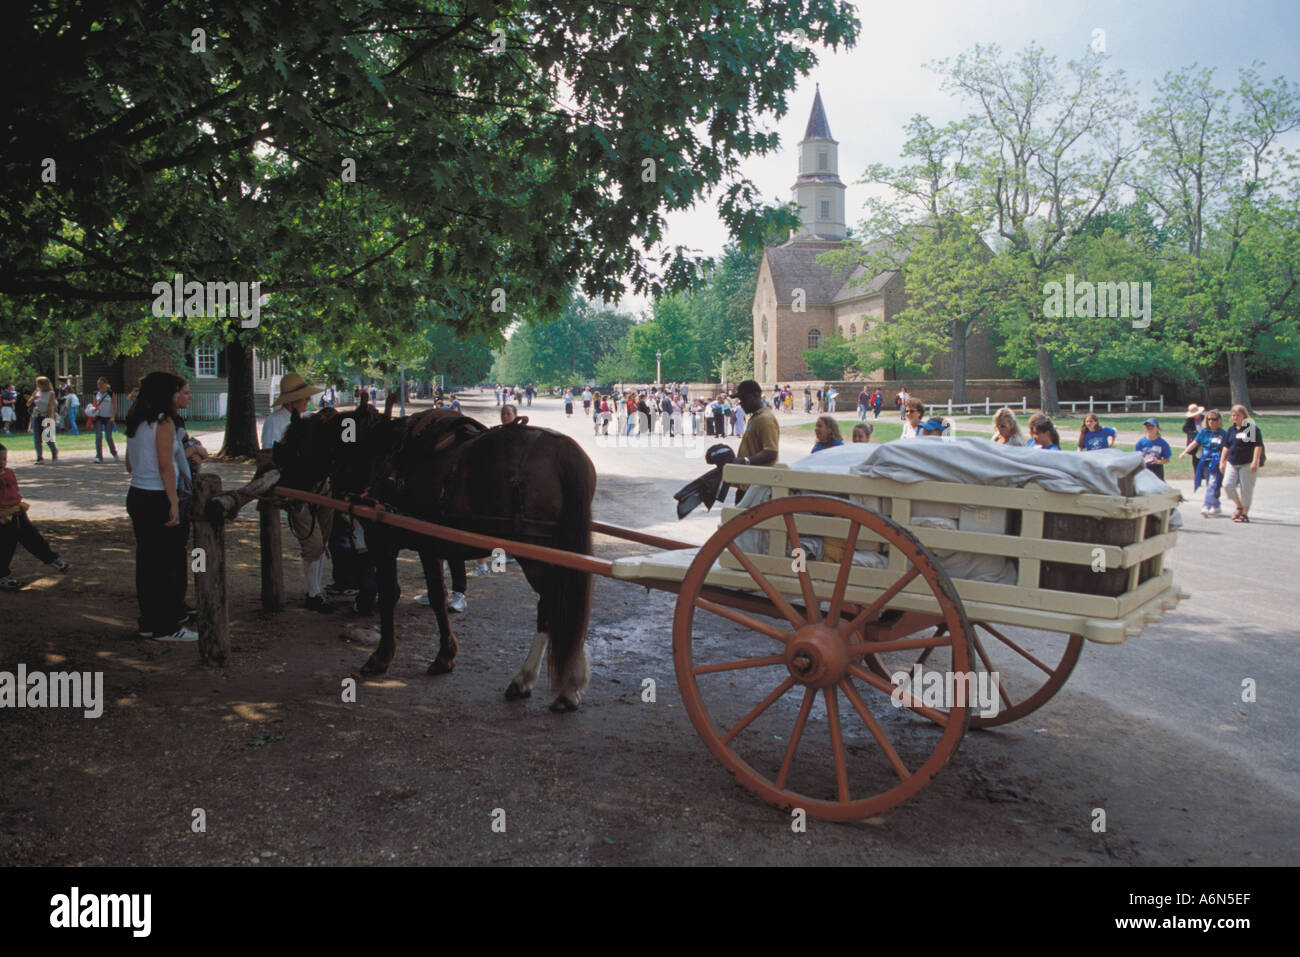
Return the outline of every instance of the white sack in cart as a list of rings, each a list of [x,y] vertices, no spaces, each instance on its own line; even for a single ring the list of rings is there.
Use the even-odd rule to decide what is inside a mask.
[[[871,459],[851,468],[852,473],[906,483],[931,480],[1000,487],[1021,487],[1033,481],[1050,492],[1121,495],[1121,480],[1131,477],[1136,495],[1154,495],[1174,490],[1145,468],[1142,454],[1112,449],[1083,452],[1071,452],[1007,446],[974,437],[943,438],[927,437],[922,442],[888,443]],[[1176,509],[1171,512],[1171,527],[1181,527],[1181,517]]]

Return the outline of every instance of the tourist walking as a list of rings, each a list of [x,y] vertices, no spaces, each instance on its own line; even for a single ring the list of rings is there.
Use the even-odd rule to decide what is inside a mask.
[[[37,464],[43,463],[42,440],[49,447],[52,462],[58,462],[58,451],[55,439],[57,424],[57,399],[51,382],[46,376],[38,376],[35,381],[35,390],[27,401],[31,416],[31,428],[35,447]]]
[[[1237,505],[1233,521],[1239,523],[1249,523],[1248,515],[1251,507],[1257,471],[1264,461],[1264,449],[1262,432],[1251,418],[1243,405],[1235,405],[1230,410],[1231,426],[1227,429],[1226,450],[1218,465],[1224,474],[1222,488]]]
[[[1227,445],[1228,432],[1222,426],[1221,413],[1216,409],[1203,414],[1203,425],[1192,441],[1179,455],[1180,460],[1191,453],[1196,464],[1194,475],[1194,493],[1203,481],[1207,485],[1200,514],[1204,517],[1218,517],[1222,515],[1220,498],[1223,473],[1219,467]]]
[[[0,434],[8,435],[12,433],[16,425],[18,393],[13,383],[8,383],[0,393]]]
[[[110,383],[104,378],[100,378],[97,383],[97,390],[94,395],[93,414],[93,427],[95,438],[95,454],[94,463],[103,464],[103,444],[106,438],[110,454],[115,461],[119,458],[113,438],[115,427],[115,401]]]
[[[1161,437],[1158,420],[1153,417],[1145,420],[1144,425],[1145,435],[1135,444],[1135,451],[1143,454],[1146,467],[1162,480],[1164,479],[1164,465],[1169,462],[1172,457],[1172,451],[1167,441]]]

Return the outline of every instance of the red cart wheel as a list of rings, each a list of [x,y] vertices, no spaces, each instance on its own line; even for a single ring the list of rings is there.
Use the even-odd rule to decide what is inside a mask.
[[[972,709],[969,726],[977,729],[1009,724],[1037,710],[1056,694],[1071,674],[1080,656],[1085,638],[1071,634],[1061,648],[1061,635],[1041,632],[1047,638],[1035,640],[1032,648],[1026,640],[1009,637],[1001,628],[982,622],[972,622],[970,635],[974,649],[977,674],[998,674],[996,714],[983,714],[978,707]],[[887,680],[900,671],[915,675],[917,665],[936,671],[944,671],[949,665],[938,648],[926,648],[917,653],[871,654],[864,656],[864,662],[873,673]],[[946,719],[947,709],[926,709],[925,716],[940,723]],[[935,633],[941,633],[945,626],[939,624]]]
[[[972,654],[964,609],[948,577],[923,545],[905,529],[882,515],[838,498],[796,496],[774,499],[729,520],[703,546],[689,568],[679,594],[674,621],[674,662],[687,714],[709,750],[748,790],[781,809],[802,808],[811,817],[829,820],[857,820],[893,808],[922,790],[955,752],[966,729],[969,706],[954,707],[944,715],[939,736],[901,717],[903,694],[858,661],[870,653],[942,646],[956,670],[969,671]],[[803,605],[793,604],[770,579],[778,576],[760,571],[735,541],[742,533],[773,517],[783,518],[790,542],[797,542],[795,514],[813,514],[849,519],[849,530],[829,598],[818,599],[810,573],[793,565],[787,577],[797,579]],[[859,637],[904,587],[918,577],[928,585],[946,629],[943,634],[905,642],[866,644]],[[844,597],[858,534],[864,528],[882,537],[907,559],[902,573],[871,604],[845,610]],[[766,604],[748,593],[707,586],[704,580],[723,551],[731,553],[767,597]],[[713,617],[705,623],[712,633],[696,626],[697,609],[742,626],[720,636]],[[809,759],[817,737],[824,737],[822,759]]]

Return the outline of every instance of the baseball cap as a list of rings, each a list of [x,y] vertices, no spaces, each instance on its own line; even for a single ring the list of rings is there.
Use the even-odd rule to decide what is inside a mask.
[[[944,423],[939,418],[931,418],[921,423],[921,428],[924,430],[935,430],[942,431],[945,427]]]
[[[1159,422],[1155,417],[1151,417],[1144,420],[1143,425],[1149,425],[1159,427]]]

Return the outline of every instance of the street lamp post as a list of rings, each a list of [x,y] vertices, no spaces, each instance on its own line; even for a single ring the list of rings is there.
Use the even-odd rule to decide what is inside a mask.
[[[662,352],[657,350],[656,355],[656,386],[661,385],[661,366]]]

